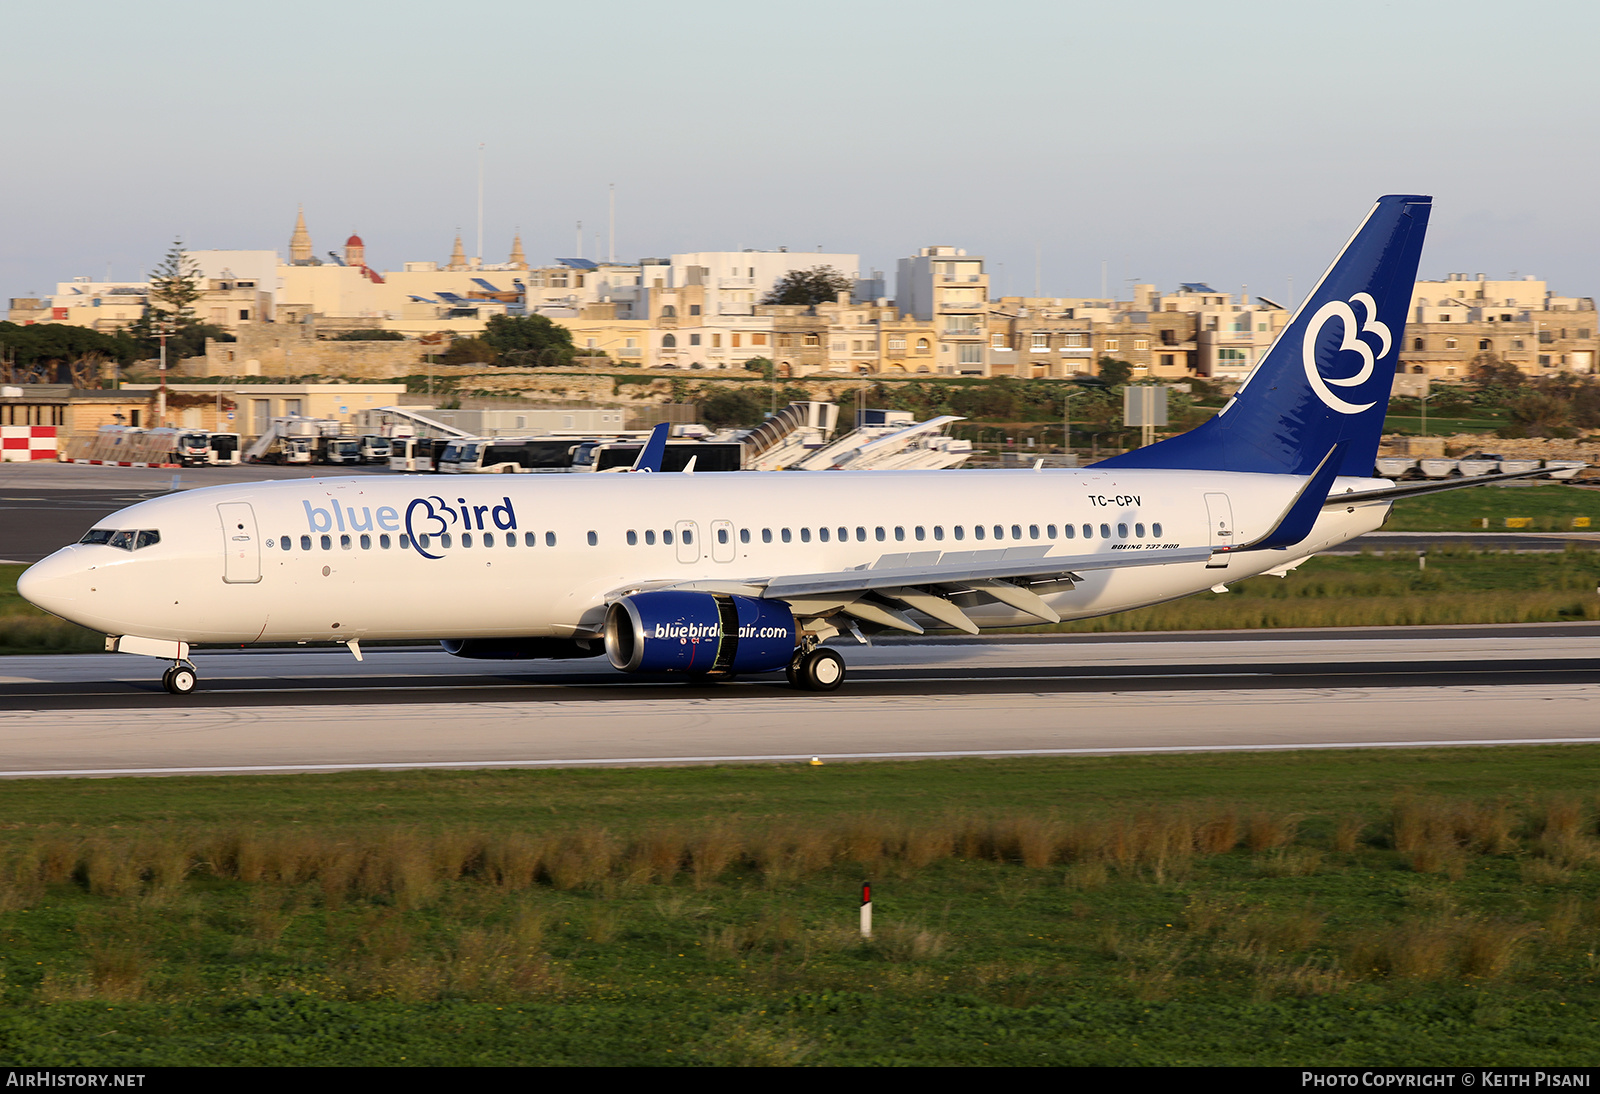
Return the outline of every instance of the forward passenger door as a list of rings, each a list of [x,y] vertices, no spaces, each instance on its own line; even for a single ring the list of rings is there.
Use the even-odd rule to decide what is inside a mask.
[[[260,547],[253,507],[248,503],[221,503],[217,507],[221,524],[224,548],[224,570],[223,579],[225,583],[255,583],[261,581]]]

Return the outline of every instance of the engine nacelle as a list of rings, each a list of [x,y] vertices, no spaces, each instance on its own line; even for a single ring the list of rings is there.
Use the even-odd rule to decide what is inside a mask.
[[[604,631],[605,649],[614,667],[627,672],[671,672],[716,673],[761,672],[786,666],[794,656],[797,644],[797,624],[786,603],[750,597],[699,592],[665,590],[635,594],[614,602],[607,612]]]
[[[538,659],[565,659],[593,657],[604,651],[599,642],[585,644],[569,639],[546,637],[523,638],[449,639],[440,641],[442,648],[451,655],[469,659],[515,660]]]

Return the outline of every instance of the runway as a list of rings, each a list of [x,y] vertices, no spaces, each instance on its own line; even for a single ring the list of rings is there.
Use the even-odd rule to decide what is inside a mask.
[[[359,664],[344,650],[199,651],[201,691],[183,700],[159,690],[160,661],[129,656],[21,657],[0,659],[0,774],[6,777],[689,763],[843,761],[864,759],[1600,742],[1600,624],[1211,634],[919,640],[842,648],[851,672],[843,690],[823,696],[793,691],[777,673],[707,687],[617,674],[601,659],[578,662],[472,662],[427,649],[373,649]]]

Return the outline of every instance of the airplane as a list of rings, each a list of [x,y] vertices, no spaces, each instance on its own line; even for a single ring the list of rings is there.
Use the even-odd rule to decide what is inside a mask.
[[[827,693],[844,683],[846,663],[829,641],[887,631],[980,630],[1096,616],[1176,599],[1258,574],[1285,574],[1314,554],[1382,526],[1394,499],[1456,484],[1402,485],[1372,475],[1432,198],[1382,196],[1242,386],[1215,417],[1192,431],[1081,469],[486,477],[449,482],[407,475],[302,480],[210,487],[144,501],[116,513],[21,575],[18,593],[41,609],[107,635],[106,649],[170,660],[162,685],[177,696],[196,689],[193,646],[341,642],[359,659],[363,640],[439,640],[452,655],[481,659],[608,657],[615,669],[712,681],[782,669],[796,688]]]

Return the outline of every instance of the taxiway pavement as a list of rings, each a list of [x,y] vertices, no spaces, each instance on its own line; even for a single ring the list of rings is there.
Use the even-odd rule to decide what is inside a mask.
[[[12,657],[0,661],[0,776],[216,773],[386,768],[745,762],[1182,751],[1399,747],[1600,741],[1600,625],[1554,625],[1167,636],[1052,636],[1038,639],[922,640],[843,648],[852,673],[841,691],[822,695],[793,691],[777,673],[707,687],[614,673],[604,662],[472,662],[427,649],[372,649],[361,664],[340,650],[200,651],[201,691],[181,700],[159,690],[159,661],[127,656]]]

